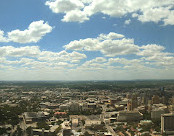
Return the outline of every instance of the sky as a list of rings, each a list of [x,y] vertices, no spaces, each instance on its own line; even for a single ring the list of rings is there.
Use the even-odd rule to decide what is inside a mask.
[[[0,80],[18,80],[22,81],[31,80],[126,80],[149,79],[174,79],[174,0],[87,0],[0,0]]]

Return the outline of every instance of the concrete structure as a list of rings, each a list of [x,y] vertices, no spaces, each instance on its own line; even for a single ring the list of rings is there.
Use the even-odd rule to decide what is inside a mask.
[[[88,108],[94,109],[97,108],[97,104],[95,103],[88,103]]]
[[[38,121],[44,119],[46,119],[46,117],[44,113],[42,112],[25,112],[23,115],[23,117],[26,123],[30,123]]]
[[[151,113],[151,119],[154,120],[160,120],[161,119],[161,115],[167,113],[162,109],[155,109],[157,110],[152,110]]]
[[[168,113],[170,114],[165,114],[161,115],[161,133],[164,134],[170,135],[174,135],[174,113]]]
[[[59,109],[62,111],[67,111],[69,107],[67,104],[63,104],[59,106]]]
[[[160,100],[159,96],[155,95],[152,97],[152,104],[159,104],[160,102]]]
[[[125,122],[130,121],[138,121],[142,119],[143,119],[143,114],[137,111],[120,111],[118,114],[117,121],[121,121]]]
[[[69,111],[73,112],[80,111],[80,107],[79,103],[71,103],[69,107]]]
[[[98,125],[102,124],[101,123],[101,121],[99,120],[85,120],[85,126]]]
[[[72,135],[72,131],[70,126],[70,122],[68,121],[64,121],[62,124],[62,130],[63,128],[62,135],[63,136],[71,136]]]
[[[73,118],[72,121],[72,127],[77,127],[79,123],[78,118]]]
[[[103,134],[105,135],[103,136],[111,136],[113,135],[109,132],[107,132]]]
[[[151,125],[152,123],[152,121],[150,120],[141,120],[139,124],[140,125]]]
[[[129,111],[133,111],[136,107],[137,109],[138,105],[137,96],[135,95],[133,95],[131,99],[128,101],[127,106],[127,110]]]

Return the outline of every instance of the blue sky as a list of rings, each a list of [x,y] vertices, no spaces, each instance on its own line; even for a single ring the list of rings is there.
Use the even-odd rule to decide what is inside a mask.
[[[121,80],[144,79],[174,79],[174,37],[174,0],[153,0],[155,1],[147,0],[145,3],[144,0],[127,0],[123,1],[115,0],[34,0],[18,0],[14,1],[8,0],[2,0],[0,6],[0,80]]]

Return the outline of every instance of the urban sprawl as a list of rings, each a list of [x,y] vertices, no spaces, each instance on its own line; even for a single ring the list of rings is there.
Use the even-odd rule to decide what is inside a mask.
[[[38,87],[34,87],[11,84],[0,84],[0,135],[5,136],[170,136],[174,136],[174,91],[169,86],[165,87],[160,86],[151,88],[149,87],[125,89],[123,88],[118,90],[102,89],[92,89],[88,90],[74,89],[67,87]]]

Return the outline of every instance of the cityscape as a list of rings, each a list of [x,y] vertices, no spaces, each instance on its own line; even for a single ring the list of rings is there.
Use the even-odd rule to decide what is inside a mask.
[[[168,81],[82,81],[56,81],[20,82],[1,82],[0,85],[0,135],[7,136],[86,136],[160,136],[170,136],[174,135],[174,83],[173,79]]]
[[[0,0],[0,136],[174,136],[174,0]]]

